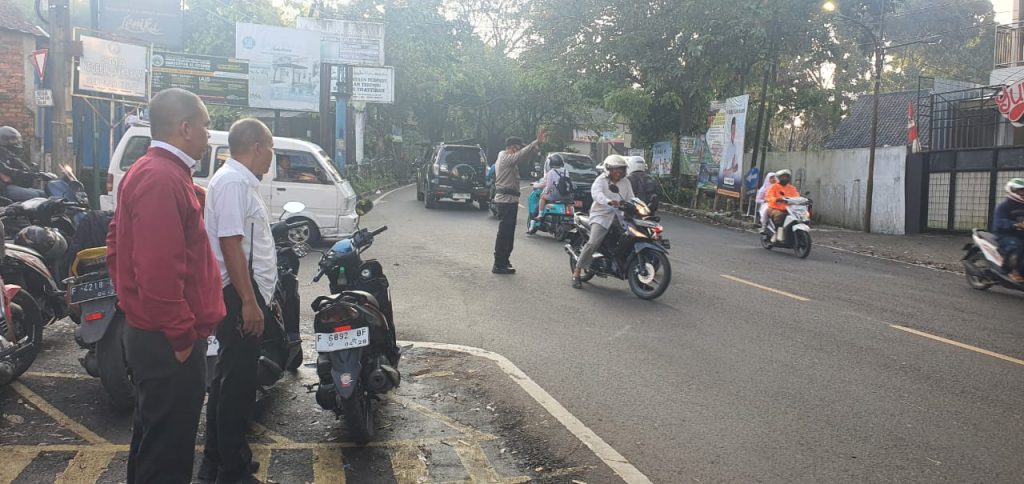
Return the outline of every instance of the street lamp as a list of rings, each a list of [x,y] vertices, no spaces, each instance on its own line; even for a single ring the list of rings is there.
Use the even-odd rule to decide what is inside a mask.
[[[885,51],[916,44],[936,44],[941,42],[941,36],[937,35],[914,41],[886,46],[884,42],[885,13],[888,1],[882,0],[879,15],[879,25],[877,35],[874,30],[858,20],[839,13],[835,13],[838,17],[851,22],[863,29],[872,39],[874,46],[874,88],[868,170],[865,192],[865,211],[863,219],[863,231],[871,233],[871,226],[873,199],[874,169],[876,153],[880,87]],[[837,12],[838,6],[834,1],[828,0],[820,7],[827,12]]]

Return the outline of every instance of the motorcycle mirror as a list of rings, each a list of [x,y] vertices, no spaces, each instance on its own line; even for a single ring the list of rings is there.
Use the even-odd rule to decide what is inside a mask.
[[[368,199],[360,199],[357,203],[356,207],[356,211],[357,215],[362,216],[368,213],[372,210],[374,205],[372,201]]]
[[[293,202],[288,202],[283,205],[283,211],[289,214],[294,214],[299,213],[305,210],[305,206],[302,202],[292,201]]]

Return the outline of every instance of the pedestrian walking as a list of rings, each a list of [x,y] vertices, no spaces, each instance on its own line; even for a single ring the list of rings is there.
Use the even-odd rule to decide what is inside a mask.
[[[520,194],[519,179],[520,165],[530,161],[540,151],[540,145],[544,143],[545,132],[544,128],[540,128],[537,135],[537,139],[527,146],[520,137],[511,137],[506,140],[505,156],[496,161],[495,200],[500,221],[495,243],[493,273],[498,274],[515,274],[515,270],[510,263],[510,257],[513,250]]]
[[[255,119],[244,119],[232,124],[228,139],[231,156],[210,180],[206,208],[206,229],[217,261],[227,314],[215,330],[219,345],[218,359],[210,386],[204,454],[198,477],[200,481],[223,483],[241,483],[258,482],[252,475],[258,469],[246,440],[249,416],[253,413],[256,398],[260,343],[265,321],[272,320],[267,308],[277,282],[277,259],[268,210],[259,193],[260,178],[268,172],[273,158],[273,135],[263,123]]]
[[[197,430],[205,392],[205,368],[206,338],[225,314],[217,265],[208,240],[200,204],[193,189],[192,171],[208,146],[210,117],[200,97],[180,89],[168,89],[157,94],[150,103],[152,143],[146,154],[136,161],[120,184],[118,204],[109,230],[107,263],[127,323],[124,335],[125,353],[136,391],[132,438],[128,458],[127,480],[128,484],[189,483],[192,476]]]

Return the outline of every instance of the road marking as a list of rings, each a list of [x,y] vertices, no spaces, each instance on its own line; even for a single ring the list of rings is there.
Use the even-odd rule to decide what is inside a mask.
[[[116,453],[109,450],[84,450],[77,453],[73,459],[69,462],[64,472],[57,476],[54,484],[93,483],[97,482],[100,477],[108,468]]]
[[[322,446],[314,449],[313,466],[313,482],[318,483],[323,483],[330,482],[334,484],[345,484],[346,480],[344,465],[341,452],[333,451],[328,447]]]
[[[491,483],[500,481],[500,477],[486,455],[478,442],[470,443],[460,439],[453,442],[453,446],[469,476],[471,483]]]
[[[83,380],[95,380],[96,378],[87,374],[71,373],[38,372],[27,372],[23,375],[26,377],[45,378],[57,378]]]
[[[429,481],[429,471],[426,463],[426,459],[421,452],[418,445],[411,443],[394,446],[391,456],[394,477],[398,484],[420,484]]]
[[[952,340],[903,326],[890,324],[890,327],[901,331],[920,336],[964,349],[992,357],[1009,362],[1024,366],[1024,360],[1019,359],[974,346]]]
[[[381,195],[374,200],[375,204],[380,202],[381,200],[395,192],[415,185],[414,183],[411,183],[395,188]]]
[[[14,481],[29,464],[33,461],[37,454],[38,450],[27,449],[22,451],[3,451],[3,465],[0,465],[0,482],[4,482],[9,483]]]
[[[651,483],[650,479],[636,468],[623,456],[577,418],[547,392],[504,356],[479,348],[452,344],[421,342],[403,342],[402,345],[411,344],[415,347],[461,352],[491,360],[529,395],[593,452],[599,459],[607,465],[627,483]]]
[[[252,429],[257,433],[268,438],[273,442],[280,444],[294,444],[295,442],[288,438],[254,421],[251,425]]]
[[[92,444],[104,445],[110,443],[83,425],[72,419],[20,382],[15,381],[10,384],[11,387],[34,405],[40,410],[48,415],[60,425],[73,432]]]
[[[769,287],[729,275],[722,274],[721,277],[736,282],[760,289],[769,292],[791,298],[798,301],[805,302],[811,301],[810,299],[790,293]]]
[[[268,482],[268,474],[270,463],[271,449],[264,447],[260,447],[258,448],[251,448],[252,456],[252,462],[259,462],[259,468],[254,476],[259,482]]]
[[[485,440],[495,440],[497,437],[493,435],[481,432],[477,430],[459,423],[451,418],[413,401],[405,397],[394,394],[388,394],[388,398],[402,405],[410,408],[430,418],[440,421],[457,432]]]

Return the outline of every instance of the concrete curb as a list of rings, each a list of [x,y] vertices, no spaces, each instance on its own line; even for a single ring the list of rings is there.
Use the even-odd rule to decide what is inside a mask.
[[[735,218],[730,214],[722,212],[714,212],[662,203],[659,210],[675,215],[703,222],[732,227],[744,230],[754,230],[754,222]]]

